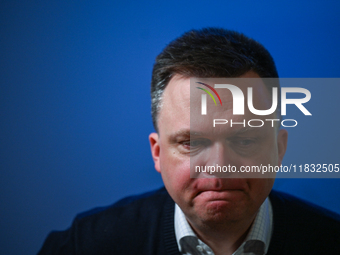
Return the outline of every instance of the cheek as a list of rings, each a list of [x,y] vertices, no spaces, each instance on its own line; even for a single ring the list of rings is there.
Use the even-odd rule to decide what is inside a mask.
[[[191,180],[190,177],[190,158],[170,151],[167,153],[161,154],[161,173],[163,181],[167,189],[171,196],[175,201],[180,198],[184,196],[186,191],[190,185]]]
[[[254,178],[256,179],[251,179],[249,180],[249,184],[251,191],[252,197],[253,195],[253,200],[257,202],[258,205],[261,205],[265,199],[269,194],[273,186],[275,179],[273,178],[266,179],[262,178]]]
[[[257,154],[253,157],[244,159],[247,165],[252,166],[268,165],[274,166],[278,165],[278,154],[277,145],[274,140],[275,139],[269,139],[262,147]]]
[[[267,151],[269,160],[271,165],[278,165],[278,147],[275,135],[269,142],[269,145],[266,147],[268,148]]]

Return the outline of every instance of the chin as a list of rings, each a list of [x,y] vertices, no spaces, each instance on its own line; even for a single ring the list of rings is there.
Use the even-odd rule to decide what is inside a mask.
[[[230,223],[239,221],[243,219],[246,214],[247,210],[242,207],[233,205],[233,207],[230,203],[223,201],[214,201],[209,203],[196,214],[200,217],[201,221],[207,224],[210,223],[219,223],[217,224],[226,223]]]

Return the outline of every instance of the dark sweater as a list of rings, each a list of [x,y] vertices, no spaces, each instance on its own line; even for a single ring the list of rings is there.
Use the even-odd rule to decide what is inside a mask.
[[[69,230],[57,232],[52,232],[47,238],[42,248],[38,254],[80,254],[84,255],[91,254],[121,254],[125,255],[134,254],[144,255],[159,254],[179,254],[174,231],[174,202],[163,187],[162,189],[137,196],[127,197],[108,207],[95,209],[77,216]],[[272,191],[269,197],[272,204],[274,221],[273,233],[269,248],[268,254],[340,254],[340,216],[336,214],[281,192]]]

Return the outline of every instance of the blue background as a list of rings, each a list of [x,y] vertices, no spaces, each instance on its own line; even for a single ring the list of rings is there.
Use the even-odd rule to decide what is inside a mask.
[[[39,250],[48,232],[67,228],[76,214],[94,207],[110,204],[124,196],[146,191],[162,186],[161,176],[154,170],[148,142],[148,134],[153,130],[150,114],[149,86],[154,58],[169,42],[189,29],[216,26],[237,30],[263,43],[273,55],[281,77],[340,77],[340,29],[339,1],[167,1],[51,1],[1,1],[0,8],[0,117],[0,254],[34,254]],[[338,106],[339,87],[326,90],[321,86],[310,88],[315,106],[309,109],[314,114],[311,120],[290,131],[288,150],[284,163],[339,163]],[[340,190],[339,179],[278,179],[275,184],[276,188],[299,196],[340,213],[339,195]],[[323,125],[315,116],[325,116]],[[323,93],[327,95],[318,99],[318,95]]]

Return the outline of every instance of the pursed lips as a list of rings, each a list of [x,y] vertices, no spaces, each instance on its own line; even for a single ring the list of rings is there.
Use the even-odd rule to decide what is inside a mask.
[[[244,179],[240,179],[226,180],[217,179],[213,181],[211,180],[202,180],[197,182],[195,186],[196,191],[194,197],[199,197],[204,199],[213,200],[226,200],[246,193],[247,185]]]
[[[244,193],[244,190],[238,189],[228,189],[226,190],[218,190],[220,191],[214,190],[208,190],[199,192],[196,196],[197,197],[198,197],[209,200],[226,200],[236,197],[234,196],[238,196]]]

